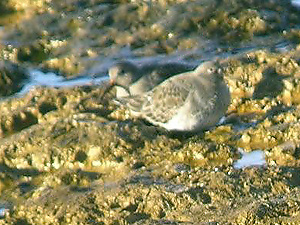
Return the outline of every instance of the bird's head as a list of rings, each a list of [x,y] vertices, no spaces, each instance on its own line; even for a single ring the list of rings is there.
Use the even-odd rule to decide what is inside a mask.
[[[211,61],[207,61],[202,63],[197,67],[195,71],[197,74],[210,75],[214,74],[215,75],[222,75],[222,68],[218,60],[215,60]]]
[[[123,62],[119,62],[114,65],[109,69],[109,73],[110,81],[111,85],[115,85],[123,87],[128,89],[130,85],[136,81],[138,78],[139,80],[140,72],[139,74],[138,69],[133,63],[126,61],[121,61]]]

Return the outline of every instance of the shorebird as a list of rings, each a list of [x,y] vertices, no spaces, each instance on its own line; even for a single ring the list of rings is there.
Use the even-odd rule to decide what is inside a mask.
[[[121,61],[112,66],[109,70],[110,81],[116,88],[116,97],[118,98],[127,96],[132,95],[139,95],[151,90],[158,85],[164,81],[172,76],[185,72],[193,70],[196,67],[191,65],[182,63],[171,62],[167,63],[155,64],[148,64],[141,66],[137,66],[131,62],[127,61]]]
[[[224,116],[230,103],[230,95],[229,90],[223,78],[222,69],[217,61],[207,61],[198,66],[195,70],[183,73],[170,77],[149,91],[142,94],[116,98],[118,102],[126,106],[130,111],[133,116],[143,118],[153,124],[164,128],[170,131],[185,131],[192,132],[206,129],[217,124],[223,115]]]

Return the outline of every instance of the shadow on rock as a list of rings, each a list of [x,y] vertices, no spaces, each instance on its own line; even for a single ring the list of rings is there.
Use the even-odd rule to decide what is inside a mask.
[[[43,173],[41,172],[36,169],[22,169],[12,168],[8,166],[3,163],[0,163],[0,173],[4,173],[9,176],[13,177],[15,180],[15,178],[19,178],[23,176],[37,176]]]
[[[13,94],[17,92],[21,89],[23,85],[23,81],[28,78],[28,76],[25,69],[18,65],[10,62],[8,61],[0,61],[0,96],[8,96]]]
[[[263,77],[260,82],[256,85],[253,95],[253,99],[262,99],[265,97],[274,98],[282,92],[284,87],[283,81],[284,77],[277,74],[274,68],[267,68],[263,73]]]

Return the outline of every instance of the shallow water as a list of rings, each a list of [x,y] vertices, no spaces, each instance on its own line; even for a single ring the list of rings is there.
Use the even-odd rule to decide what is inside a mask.
[[[251,152],[244,152],[240,147],[239,152],[242,154],[241,159],[238,160],[233,163],[233,167],[236,169],[241,169],[249,167],[259,167],[266,166],[265,154],[263,151],[259,150],[255,150]]]
[[[298,0],[292,0],[291,3],[292,5],[298,8],[300,8],[300,1]]]
[[[83,86],[94,85],[101,85],[102,82],[108,80],[108,76],[97,77],[85,76],[76,77],[71,79],[67,79],[62,76],[58,75],[55,73],[51,72],[47,72],[45,73],[39,70],[33,69],[29,71],[29,79],[28,79],[23,87],[17,94],[15,95],[20,97],[24,95],[34,88],[39,86],[48,87],[64,88],[69,87]]]

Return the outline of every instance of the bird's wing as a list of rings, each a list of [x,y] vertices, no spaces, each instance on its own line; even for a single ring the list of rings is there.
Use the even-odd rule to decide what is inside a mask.
[[[143,117],[153,123],[165,123],[171,119],[185,103],[192,89],[192,84],[186,79],[169,79],[156,87],[151,91],[148,92],[143,95],[128,97],[123,99],[123,103],[125,101],[128,108],[135,113]]]
[[[175,63],[169,63],[167,64],[163,64],[158,66],[155,70],[151,71],[147,77],[147,79],[151,86],[154,87],[159,84],[173,76],[181,74],[185,72],[192,71],[194,67],[193,67],[190,65],[181,64]]]

